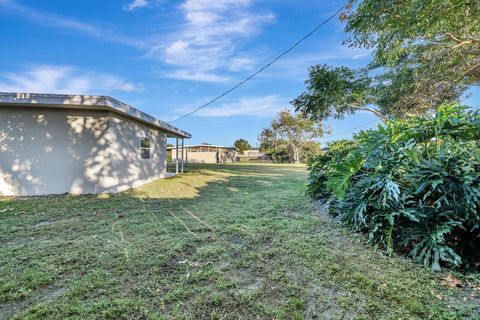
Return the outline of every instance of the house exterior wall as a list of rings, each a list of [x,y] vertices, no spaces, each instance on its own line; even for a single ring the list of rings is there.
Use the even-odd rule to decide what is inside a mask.
[[[220,162],[232,162],[236,161],[236,153],[230,149],[220,148],[217,156],[217,151],[211,151],[193,152],[188,149],[190,148],[185,148],[184,155],[184,161],[187,163],[219,163],[218,157],[220,157]],[[176,148],[171,149],[172,155],[172,162],[176,164]],[[179,157],[179,162],[181,162],[182,156],[182,149],[180,146],[178,149]]]
[[[0,107],[0,196],[57,194],[67,192],[75,194],[114,192],[138,185],[162,176],[165,170],[166,139],[165,134],[140,123],[123,119],[108,111],[60,109],[33,107]],[[136,140],[139,135],[151,135],[151,161],[140,159],[140,141]]]
[[[188,148],[185,148],[184,155],[184,161],[187,163],[217,163],[217,152],[192,152],[188,151]],[[176,149],[171,149],[172,155],[172,162],[176,164]],[[179,158],[179,162],[181,162],[182,154],[182,149],[180,146],[178,150],[179,155],[178,158]]]
[[[112,140],[109,146],[109,151],[111,163],[111,177],[107,187],[114,192],[125,190],[129,188],[138,186],[156,179],[165,177],[167,164],[166,159],[167,137],[165,133],[139,122],[131,120],[114,113],[110,113],[110,128]],[[140,155],[140,142],[142,138],[150,138],[150,159],[142,159]]]
[[[103,177],[108,175],[108,165],[104,167],[109,116],[107,111],[85,111],[39,108],[1,107],[0,112],[0,195],[37,195],[69,192],[76,193],[93,193],[97,191]]]
[[[189,163],[217,163],[217,152],[188,152],[188,158],[185,160]],[[181,156],[181,151],[179,151],[180,155],[179,154],[179,159]]]

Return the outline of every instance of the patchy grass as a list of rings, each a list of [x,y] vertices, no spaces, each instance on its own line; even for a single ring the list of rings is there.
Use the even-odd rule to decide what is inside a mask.
[[[350,234],[325,215],[305,197],[305,167],[293,166],[247,164],[243,165],[204,165],[190,166],[185,174],[174,178],[156,181],[143,187],[116,195],[60,196],[0,200],[0,318],[41,319],[75,318],[82,319],[305,319],[418,319],[422,318],[439,319],[480,318],[475,290],[463,291],[447,288],[440,279],[446,275],[435,274],[404,259],[384,257],[366,244],[363,237]]]

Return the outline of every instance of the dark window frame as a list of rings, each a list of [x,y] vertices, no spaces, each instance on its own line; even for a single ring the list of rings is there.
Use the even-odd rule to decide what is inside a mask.
[[[145,137],[140,139],[140,156],[142,160],[147,160],[151,158],[151,151],[150,153],[151,147],[151,139],[147,137]]]

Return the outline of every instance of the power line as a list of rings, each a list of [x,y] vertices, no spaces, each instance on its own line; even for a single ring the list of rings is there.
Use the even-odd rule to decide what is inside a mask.
[[[206,103],[186,114],[170,122],[173,123],[183,119],[193,114],[215,102],[230,93],[256,76],[262,72],[291,51],[304,41],[311,36],[332,19],[345,8],[346,4],[345,4],[333,14],[331,15],[317,26],[310,32],[295,43],[271,61],[265,65],[257,71],[240,82],[230,89],[224,92],[218,96]]]
[[[375,123],[379,121],[381,121],[381,119],[375,119],[375,120],[365,123],[362,124],[356,127],[345,130],[334,134],[326,135],[321,137],[322,139],[326,137],[329,138],[335,137],[343,134],[346,133],[350,132],[354,130],[359,129],[370,124]]]
[[[359,129],[368,125],[371,124],[381,121],[381,119],[375,119],[375,120],[364,123],[356,127],[351,128],[337,133],[323,136],[322,138],[326,138],[324,137],[330,138],[339,136],[345,133],[348,133],[354,130]]]

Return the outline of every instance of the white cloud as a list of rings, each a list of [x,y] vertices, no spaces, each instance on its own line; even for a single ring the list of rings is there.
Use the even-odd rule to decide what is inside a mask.
[[[99,87],[109,91],[123,91],[128,92],[141,91],[143,90],[143,86],[132,82],[126,81],[122,79],[117,76],[106,74],[100,75],[96,74],[96,75],[101,83],[98,85]]]
[[[193,115],[199,117],[220,117],[243,116],[249,116],[259,118],[270,118],[280,111],[291,108],[288,102],[288,100],[277,95],[269,95],[261,97],[242,97],[237,101],[224,103],[218,107],[209,107],[202,109]],[[189,106],[180,109],[182,113],[190,111],[196,106]]]
[[[218,0],[214,1],[208,0],[186,0],[181,6],[185,9],[189,11],[202,11],[206,10],[219,11],[227,9],[232,6],[243,6],[251,4],[251,0]]]
[[[202,82],[217,83],[227,82],[230,78],[229,77],[213,73],[204,72],[198,71],[192,71],[181,69],[170,72],[167,76],[173,79],[182,80]]]
[[[38,24],[51,27],[67,29],[79,32],[108,41],[125,44],[131,46],[142,48],[146,45],[143,41],[114,32],[105,29],[95,25],[79,21],[66,17],[41,11],[28,6],[19,4],[13,0],[0,0],[0,8],[2,8],[20,13],[24,17]]]
[[[116,91],[138,91],[143,89],[142,86],[122,79],[114,75],[81,70],[71,66],[41,65],[36,65],[23,72],[0,74],[0,91],[9,92],[57,93],[84,94],[101,94]]]
[[[81,33],[107,41],[119,43],[135,47],[145,51],[144,57],[155,58],[168,66],[161,72],[163,76],[179,79],[200,82],[219,82],[228,80],[226,73],[245,71],[251,70],[256,64],[255,54],[240,51],[241,41],[251,37],[258,33],[264,25],[274,19],[273,14],[266,12],[255,12],[252,7],[254,0],[184,0],[177,8],[181,15],[181,23],[161,21],[161,25],[170,31],[160,33],[158,30],[139,37],[133,37],[116,32],[109,28],[76,20],[71,18],[47,12],[19,3],[15,0],[0,0],[0,9],[16,12],[29,21],[44,26],[64,29]],[[129,0],[124,9],[130,11],[146,6],[155,7],[165,0]]]
[[[149,51],[148,56],[158,58],[175,69],[166,75],[178,79],[178,73],[191,76],[182,77],[186,80],[205,81],[210,83],[213,75],[224,79],[224,76],[218,74],[219,70],[226,70],[235,71],[250,70],[255,64],[255,59],[244,54],[240,56],[237,53],[239,40],[248,38],[258,33],[262,25],[273,20],[274,16],[270,13],[265,14],[250,12],[251,0],[186,0],[179,6],[184,18],[184,22],[177,31],[170,35],[166,44],[155,46]],[[195,76],[203,73],[211,75],[205,79]]]
[[[245,57],[238,57],[232,59],[229,68],[231,71],[250,70],[252,69],[255,64],[255,60],[251,58]]]
[[[147,7],[150,4],[145,0],[134,0],[128,4],[124,6],[124,10],[128,11],[132,11],[139,8]]]

